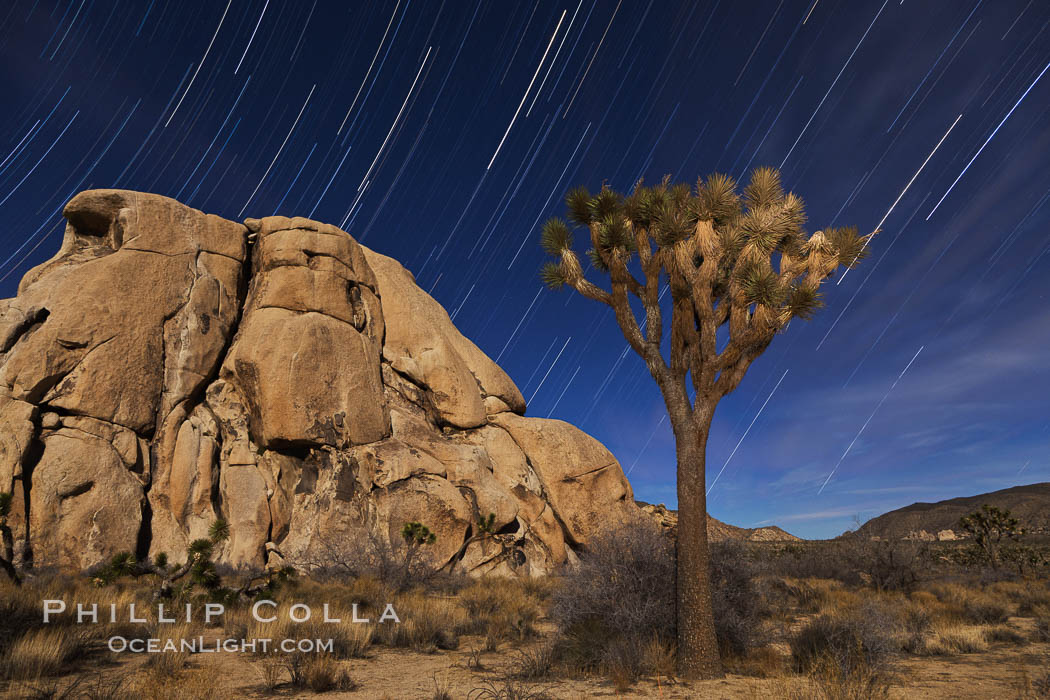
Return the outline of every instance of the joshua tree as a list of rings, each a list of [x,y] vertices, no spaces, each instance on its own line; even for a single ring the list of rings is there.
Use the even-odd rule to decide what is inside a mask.
[[[166,553],[160,552],[153,562],[137,560],[134,554],[127,552],[118,553],[105,565],[94,572],[95,585],[104,586],[126,576],[135,578],[149,574],[157,577],[158,584],[154,591],[154,599],[168,598],[188,593],[197,586],[213,597],[233,601],[243,598],[253,599],[263,595],[270,595],[283,583],[294,575],[294,569],[287,567],[259,572],[249,572],[243,584],[236,588],[224,587],[214,562],[215,549],[229,538],[228,522],[221,518],[214,521],[210,527],[207,538],[196,539],[187,546],[186,561],[180,565],[170,564]],[[177,582],[187,576],[189,580],[177,587]]]
[[[570,191],[566,199],[569,221],[588,230],[590,267],[608,278],[605,287],[589,282],[574,246],[571,226],[557,217],[544,223],[541,246],[554,260],[543,267],[540,277],[553,290],[567,285],[588,298],[610,306],[630,347],[642,358],[661,391],[676,441],[678,509],[676,605],[679,675],[690,678],[722,676],[712,617],[706,520],[705,451],[712,418],[718,401],[737,387],[751,364],[793,318],[809,319],[821,305],[820,285],[841,266],[850,267],[863,257],[869,236],[860,237],[854,228],[828,228],[807,236],[803,201],[792,193],[784,194],[776,169],[756,168],[741,196],[733,179],[719,173],[697,182],[695,190],[686,184],[671,184],[669,175],[655,188],[638,184],[628,197],[605,186],[594,196],[582,187]],[[669,342],[664,346],[665,316],[670,315]],[[639,324],[632,297],[646,314]]]
[[[1012,516],[1009,510],[999,508],[993,505],[983,504],[980,509],[960,519],[959,524],[962,529],[973,538],[973,547],[976,553],[975,560],[987,562],[994,570],[998,570],[1002,562],[1002,550],[1010,541],[1019,542],[1026,533],[1018,518]]]

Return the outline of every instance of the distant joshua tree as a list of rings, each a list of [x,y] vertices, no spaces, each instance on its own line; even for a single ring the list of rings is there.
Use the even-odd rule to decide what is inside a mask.
[[[595,196],[582,187],[567,193],[568,221],[588,230],[590,267],[607,278],[604,287],[590,282],[574,246],[571,225],[556,217],[543,224],[541,246],[554,259],[543,267],[540,277],[551,290],[569,286],[587,298],[609,305],[630,347],[642,358],[661,391],[676,441],[678,520],[676,585],[678,672],[684,678],[720,677],[723,673],[714,628],[708,558],[705,479],[705,450],[713,415],[719,400],[737,387],[751,364],[794,318],[810,319],[822,305],[820,287],[839,267],[851,267],[864,257],[869,236],[858,236],[855,228],[828,228],[807,236],[803,200],[783,191],[777,169],[758,168],[741,196],[733,179],[720,173],[698,181],[694,190],[688,184],[671,184],[669,175],[658,186],[646,187],[640,181],[628,197],[605,186]],[[641,324],[631,304],[634,299],[645,313]],[[665,316],[670,312],[669,344],[665,347]]]
[[[980,509],[960,519],[959,525],[973,540],[974,560],[987,563],[993,570],[998,570],[1002,563],[1004,549],[1010,554],[1014,554],[1007,545],[1012,541],[1019,542],[1026,533],[1018,518],[1014,517],[1009,510],[985,503]]]

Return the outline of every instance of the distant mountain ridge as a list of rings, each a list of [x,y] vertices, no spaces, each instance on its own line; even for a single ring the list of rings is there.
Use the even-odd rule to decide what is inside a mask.
[[[1009,488],[973,496],[953,498],[933,503],[920,502],[885,513],[868,521],[857,530],[857,534],[871,538],[888,539],[940,540],[953,540],[964,536],[958,525],[960,519],[986,504],[1008,509],[1031,534],[1038,536],[1050,536],[1050,481]]]
[[[755,528],[743,528],[731,525],[718,520],[708,515],[708,536],[711,541],[737,540],[757,542],[794,542],[802,539],[775,526],[770,526]],[[662,527],[673,532],[677,530],[678,515],[677,511],[668,509],[662,504],[654,505],[640,501],[636,501],[646,515],[652,518]]]

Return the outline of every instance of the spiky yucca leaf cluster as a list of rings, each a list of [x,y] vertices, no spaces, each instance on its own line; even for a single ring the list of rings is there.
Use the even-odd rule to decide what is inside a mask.
[[[851,267],[865,257],[868,237],[858,236],[855,228],[829,228],[810,235],[804,230],[806,216],[803,201],[792,193],[784,193],[777,170],[766,167],[755,169],[741,194],[733,178],[718,173],[697,181],[696,187],[670,183],[669,177],[651,188],[639,183],[627,197],[605,186],[594,196],[583,187],[572,190],[566,198],[568,222],[557,217],[546,222],[542,234],[542,248],[554,259],[542,268],[541,280],[552,289],[587,286],[573,243],[570,224],[587,228],[590,235],[589,260],[596,270],[618,277],[637,290],[643,283],[631,283],[629,264],[637,257],[644,275],[666,271],[674,298],[709,299],[721,326],[733,320],[739,331],[745,328],[762,337],[778,332],[793,318],[809,319],[822,304],[819,286],[840,267]]]
[[[406,542],[417,546],[435,544],[437,538],[436,534],[432,533],[428,527],[421,523],[417,522],[408,522],[403,525],[401,533]]]

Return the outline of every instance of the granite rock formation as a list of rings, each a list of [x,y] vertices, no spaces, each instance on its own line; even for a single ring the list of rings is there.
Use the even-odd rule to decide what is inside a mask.
[[[178,556],[220,516],[231,528],[219,560],[232,565],[257,568],[278,563],[317,565],[360,542],[396,542],[404,522],[421,521],[438,535],[427,551],[435,565],[457,565],[472,573],[538,575],[569,562],[600,528],[638,516],[631,489],[614,457],[597,441],[565,422],[526,417],[523,397],[508,375],[454,327],[445,311],[397,261],[369,250],[337,227],[302,218],[269,217],[237,223],[199,212],[166,197],[116,189],[81,192],[67,204],[65,237],[57,256],[25,274],[16,298],[0,301],[0,490],[15,493],[12,527],[26,563],[85,569],[121,551]],[[493,535],[479,537],[478,519],[494,514]]]

